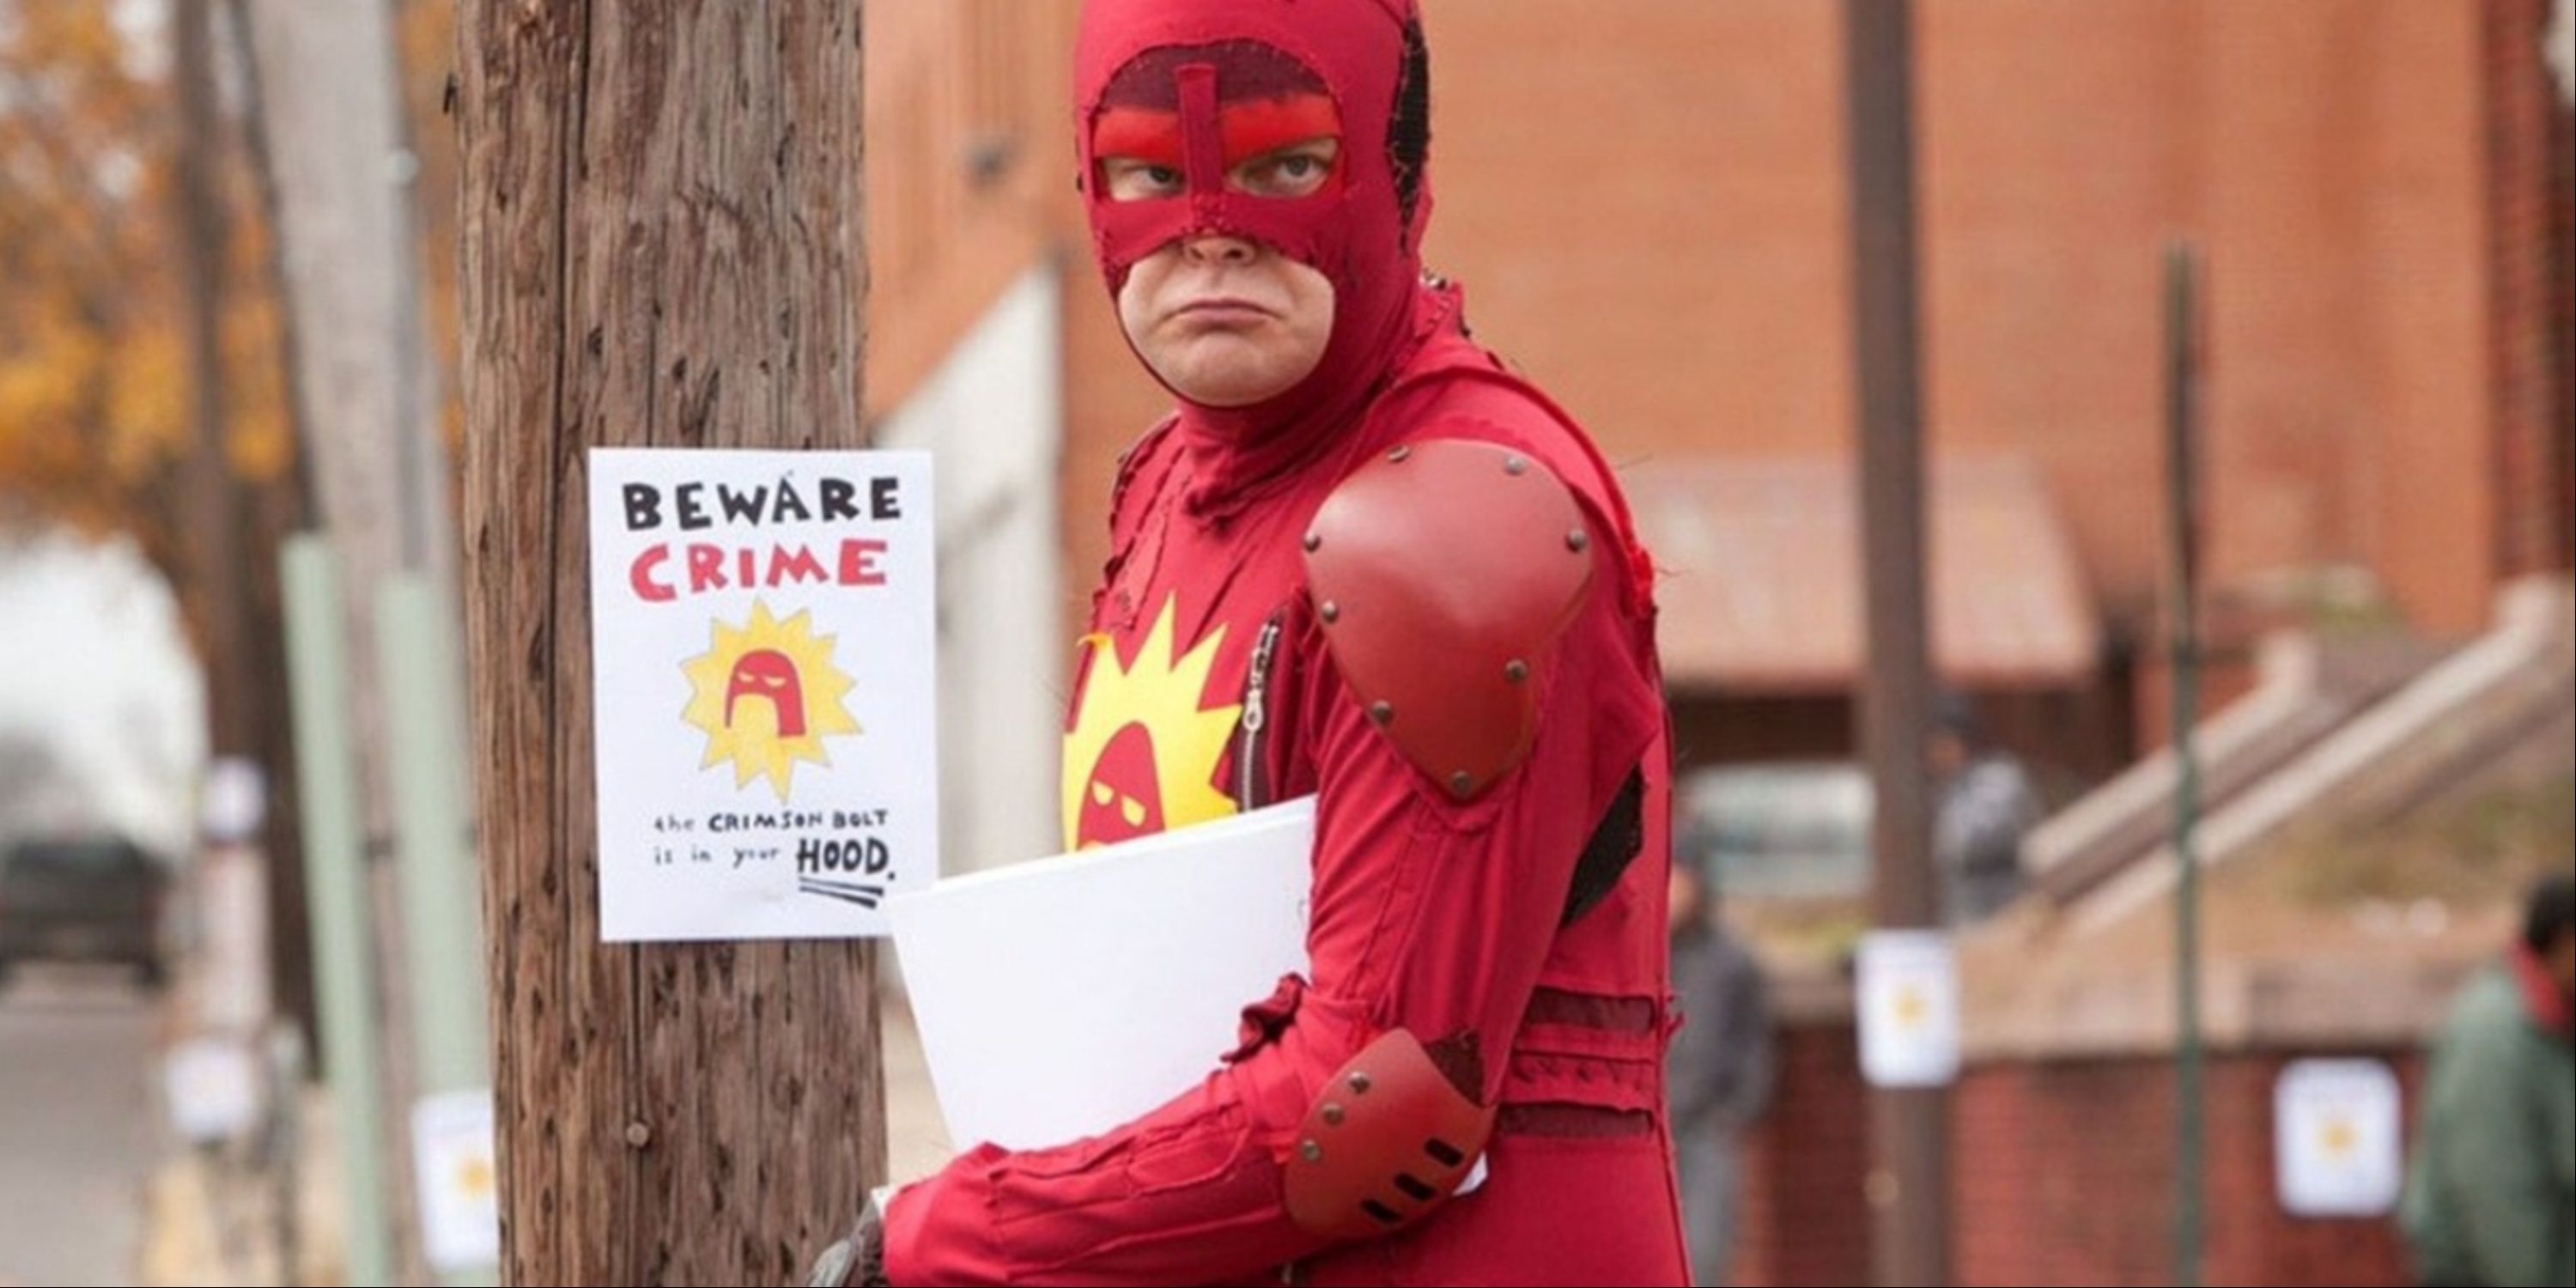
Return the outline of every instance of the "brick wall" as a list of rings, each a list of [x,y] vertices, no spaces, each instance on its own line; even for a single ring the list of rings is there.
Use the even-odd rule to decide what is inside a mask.
[[[1964,1077],[1955,1100],[1959,1283],[2163,1284],[2173,1281],[2175,1102],[2173,1068],[2166,1059],[2127,1059],[1989,1064]],[[2262,1054],[2218,1057],[2208,1068],[2205,1281],[2218,1283],[2395,1285],[2408,1282],[2403,1251],[2387,1220],[2304,1220],[2288,1216],[2277,1202],[2273,1150],[2273,1087],[2289,1056]],[[2413,1088],[2416,1061],[2410,1056],[2397,1061],[2402,1085]]]
[[[1746,1148],[1744,1204],[1732,1282],[1749,1285],[1845,1285],[1871,1282],[1870,1222],[1863,1189],[1868,1168],[1867,1107],[1858,1072],[1857,1038],[1847,1019],[1838,1023],[1784,1024],[1776,1042],[1777,1078],[1773,1104]]]
[[[1075,0],[953,0],[941,4],[873,4],[865,7],[869,263],[867,413],[874,419],[901,405],[1012,282],[1047,255],[1073,221],[1065,126]]]
[[[1955,1253],[1960,1284],[2161,1284],[2173,1281],[2174,1074],[2164,1057],[1991,1063],[1969,1069],[1953,1096]],[[1792,1023],[1780,1034],[1780,1083],[1771,1113],[1747,1147],[1745,1212],[1734,1282],[1753,1285],[1829,1285],[1870,1281],[1870,1226],[1865,1191],[1868,1107],[1848,1020]],[[2217,1055],[2208,1068],[2205,1280],[2214,1283],[2395,1285],[2409,1282],[2404,1252],[2390,1221],[2302,1220],[2283,1213],[2274,1194],[2272,1088],[2291,1054]],[[2397,1068],[2410,1113],[2421,1070],[2415,1055],[2378,1051]]]
[[[2514,574],[2566,566],[2568,562],[2570,496],[2566,487],[2570,415],[2568,114],[2542,57],[2542,34],[2550,17],[2548,0],[2486,0],[2487,151],[2490,255],[2494,263],[2491,336],[2497,433],[2498,546],[2500,566]]]

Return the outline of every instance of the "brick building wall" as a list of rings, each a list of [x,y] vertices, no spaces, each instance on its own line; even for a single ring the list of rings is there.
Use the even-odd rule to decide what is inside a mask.
[[[2003,1061],[1971,1065],[1953,1094],[1954,1253],[1959,1284],[2156,1285],[2173,1281],[2174,1067],[2165,1056]],[[1778,1036],[1779,1081],[1771,1111],[1747,1145],[1744,1217],[1733,1281],[1750,1285],[1835,1285],[1869,1282],[1868,1103],[1849,1019],[1812,1016],[1788,1022]],[[2389,1220],[2305,1220],[2285,1214],[2276,1198],[2272,1111],[2274,1087],[2290,1053],[2215,1053],[2207,1069],[2207,1283],[2394,1285],[2410,1282],[2404,1249]],[[2411,1124],[2422,1060],[2411,1051],[2304,1052],[2388,1059],[2398,1072]]]
[[[1052,257],[1077,213],[1068,199],[1070,165],[1066,118],[1075,0],[943,0],[939,3],[871,4],[865,9],[869,262],[867,412],[880,419],[912,394],[1010,285],[1044,258]]]
[[[2080,1283],[2153,1285],[2173,1282],[2174,1066],[2160,1057],[1990,1064],[1969,1070],[1954,1101],[1959,1283],[1966,1284]],[[2394,1285],[2410,1282],[2402,1246],[2389,1220],[2303,1220],[2283,1212],[2276,1195],[2273,1125],[2273,1087],[2290,1056],[2264,1053],[2217,1056],[2208,1067],[2205,1280],[2215,1283]],[[2393,1060],[2409,1099],[2420,1074],[2415,1056]]]
[[[1743,1209],[1731,1282],[1753,1286],[1848,1285],[1872,1282],[1871,1225],[1864,1190],[1869,1164],[1867,1097],[1858,1072],[1857,1038],[1846,1013],[1842,1020],[1789,1021],[1776,1033],[1776,1081],[1772,1105],[1745,1147]]]
[[[2486,74],[2489,79],[2486,139],[2494,286],[2492,331],[2499,496],[2503,497],[2496,536],[2504,566],[2514,573],[2569,566],[2570,499],[2567,484],[2570,402],[2570,246],[2569,112],[2545,63],[2541,38],[2551,15],[2548,0],[2486,0]]]

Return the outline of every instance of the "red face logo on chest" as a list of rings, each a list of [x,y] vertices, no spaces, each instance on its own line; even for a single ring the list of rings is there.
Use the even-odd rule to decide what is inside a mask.
[[[1166,827],[1151,732],[1142,723],[1131,723],[1117,733],[1100,755],[1086,790],[1074,845],[1079,849],[1158,833]]]
[[[1231,795],[1217,786],[1242,707],[1233,701],[1204,706],[1212,696],[1237,689],[1241,682],[1215,683],[1211,673],[1228,632],[1221,624],[1210,627],[1194,646],[1178,646],[1176,600],[1166,597],[1146,635],[1129,657],[1110,634],[1092,636],[1065,741],[1063,821],[1067,846],[1077,849],[1118,842],[1224,817],[1235,810]]]

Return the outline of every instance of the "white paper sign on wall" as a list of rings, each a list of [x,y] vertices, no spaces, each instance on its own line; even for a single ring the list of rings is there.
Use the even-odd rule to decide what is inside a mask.
[[[267,797],[265,779],[258,762],[242,757],[218,757],[208,764],[201,784],[200,823],[205,839],[216,844],[236,844],[251,840],[265,823]]]
[[[591,454],[593,648],[602,937],[611,942],[858,937],[886,934],[882,905],[893,892],[927,888],[939,875],[935,554],[930,457],[922,452],[796,452],[596,449]]]
[[[425,1254],[433,1270],[446,1275],[485,1269],[498,1264],[500,1219],[493,1100],[488,1089],[426,1097],[415,1104],[412,1119],[416,1188],[419,1198]]]
[[[2366,1059],[2309,1059],[2289,1063],[2276,1083],[2274,1103],[2275,1159],[2280,1202],[2291,1215],[2318,1218],[2372,1218],[2394,1211],[2403,1185],[2401,1096],[2398,1080],[2386,1062]]]
[[[1948,935],[1938,931],[1874,931],[1863,935],[1858,951],[1858,998],[1861,1056],[1864,1075],[1873,1086],[1885,1088],[1920,1088],[1946,1086],[1955,1080],[1960,1064],[1960,1023],[1955,957]]]
[[[247,1044],[224,1038],[201,1038],[177,1045],[168,1055],[164,1068],[164,1093],[173,1128],[181,1138],[195,1144],[213,1144],[246,1136],[256,1126],[263,1100],[259,1066]]]

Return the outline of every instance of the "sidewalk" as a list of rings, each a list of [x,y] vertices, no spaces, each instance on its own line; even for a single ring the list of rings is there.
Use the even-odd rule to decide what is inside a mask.
[[[148,1186],[143,1240],[135,1282],[143,1288],[229,1288],[254,1285],[337,1285],[345,1280],[339,1243],[337,1135],[324,1092],[307,1090],[299,1121],[296,1207],[282,1211],[277,1176],[252,1170],[244,1160],[201,1151],[183,1151],[164,1163]],[[290,1255],[295,1263],[291,1275],[285,1267]]]
[[[182,1151],[163,1164],[147,1188],[143,1242],[135,1282],[143,1288],[247,1288],[252,1285],[295,1285],[299,1288],[327,1288],[344,1280],[338,1212],[339,1141],[326,1091],[314,1087],[305,1093],[297,1132],[299,1195],[292,1231],[300,1246],[293,1275],[284,1274],[286,1227],[272,1181],[237,1162],[194,1151]],[[891,1178],[908,1183],[944,1166],[953,1152],[940,1119],[917,1034],[907,1005],[898,994],[882,1000],[883,1051]]]

